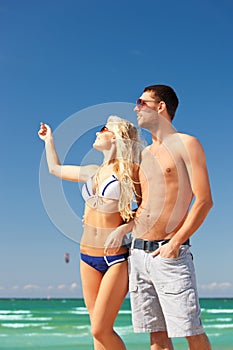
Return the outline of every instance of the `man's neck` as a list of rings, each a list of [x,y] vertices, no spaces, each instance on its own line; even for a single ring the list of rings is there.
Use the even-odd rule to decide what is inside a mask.
[[[157,128],[153,129],[152,127],[150,131],[152,135],[152,140],[153,144],[157,144],[158,145],[164,142],[170,136],[176,133],[177,132],[173,126],[171,122],[166,119],[162,117],[161,116],[160,122]]]

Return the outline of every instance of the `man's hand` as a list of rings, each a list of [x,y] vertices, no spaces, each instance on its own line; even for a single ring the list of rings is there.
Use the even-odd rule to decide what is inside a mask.
[[[161,246],[151,254],[154,257],[158,255],[159,255],[163,258],[177,258],[179,255],[179,251],[180,245],[176,244],[173,244],[172,240],[167,243]]]

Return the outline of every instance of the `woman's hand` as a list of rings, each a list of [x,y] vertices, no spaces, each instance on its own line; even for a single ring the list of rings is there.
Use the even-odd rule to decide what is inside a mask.
[[[111,232],[106,241],[104,245],[105,248],[104,253],[107,254],[109,249],[110,251],[111,249],[111,253],[117,253],[122,245],[122,241],[124,236],[124,231],[121,225],[115,229],[115,230]]]
[[[52,138],[52,131],[49,125],[45,124],[42,121],[40,124],[40,130],[38,131],[38,135],[40,138],[41,139],[46,142],[48,140]]]

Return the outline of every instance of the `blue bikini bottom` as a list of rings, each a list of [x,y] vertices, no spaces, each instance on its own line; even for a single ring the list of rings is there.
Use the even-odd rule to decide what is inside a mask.
[[[117,255],[109,256],[92,256],[81,253],[80,252],[81,258],[81,260],[88,264],[90,266],[102,273],[104,273],[113,265],[124,261],[127,260],[129,254],[127,253]]]

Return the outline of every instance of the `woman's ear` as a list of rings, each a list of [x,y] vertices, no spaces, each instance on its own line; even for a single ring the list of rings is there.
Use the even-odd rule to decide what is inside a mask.
[[[114,134],[111,139],[111,141],[114,145],[116,142],[116,136]]]

